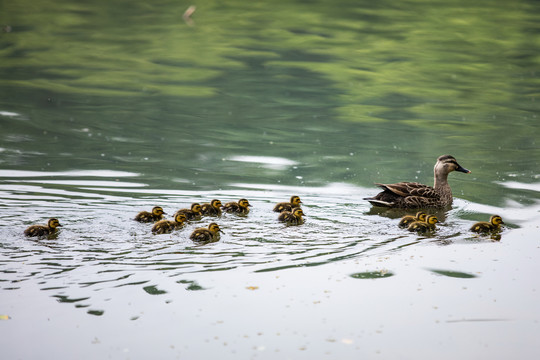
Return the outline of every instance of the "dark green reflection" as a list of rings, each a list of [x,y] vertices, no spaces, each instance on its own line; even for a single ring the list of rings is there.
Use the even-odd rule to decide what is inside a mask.
[[[456,278],[475,278],[478,276],[473,274],[463,272],[446,270],[436,269],[428,269],[432,272],[439,275]]]
[[[349,275],[353,278],[358,279],[374,279],[385,278],[389,277],[394,276],[394,273],[387,271],[374,271],[370,272],[366,272],[356,273]]]

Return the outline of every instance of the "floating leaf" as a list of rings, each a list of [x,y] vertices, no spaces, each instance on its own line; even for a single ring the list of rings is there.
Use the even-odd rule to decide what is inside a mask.
[[[7,315],[0,315],[0,320],[8,320],[11,318]]]
[[[260,287],[256,286],[247,286],[246,289],[251,290],[256,290]]]

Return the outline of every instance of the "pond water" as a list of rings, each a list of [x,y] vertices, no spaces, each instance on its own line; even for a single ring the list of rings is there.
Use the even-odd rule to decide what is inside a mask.
[[[96,1],[86,4],[71,0],[30,2],[0,2],[0,320],[2,356],[9,359],[56,358],[242,358],[333,359],[384,358],[425,359],[539,357],[538,336],[540,332],[539,242],[540,208],[540,90],[540,4],[533,1],[435,1],[325,1],[254,2]],[[449,180],[455,197],[452,209],[436,212],[441,221],[435,234],[420,237],[396,226],[404,212],[375,210],[364,198],[378,193],[375,182],[417,181],[432,185],[435,158],[450,153],[472,174],[450,173]],[[246,197],[253,206],[248,216],[225,215],[216,219],[203,218],[172,234],[152,236],[149,225],[132,221],[137,212],[159,205],[170,215],[194,202],[233,201]],[[307,217],[304,225],[287,227],[278,222],[272,206],[299,194]],[[218,242],[198,246],[188,239],[192,229],[217,221],[225,232]],[[27,239],[22,233],[30,224],[45,224],[48,218],[57,216],[64,227],[49,239]],[[506,224],[499,237],[473,235],[468,230],[474,222],[488,219],[491,214],[501,215]],[[197,6],[191,16],[182,16],[191,4]]]

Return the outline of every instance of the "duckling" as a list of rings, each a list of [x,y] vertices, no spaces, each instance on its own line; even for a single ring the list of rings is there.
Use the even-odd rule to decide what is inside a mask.
[[[287,211],[291,212],[293,208],[298,208],[302,206],[300,205],[302,202],[298,196],[294,195],[290,197],[290,202],[281,202],[275,205],[273,209],[274,212],[280,212]]]
[[[497,215],[492,215],[489,220],[489,222],[478,222],[473,225],[469,230],[478,233],[492,233],[500,231],[501,227],[500,225],[504,223],[501,217]]]
[[[48,224],[47,226],[39,225],[33,225],[27,228],[24,232],[25,235],[31,237],[42,236],[52,234],[56,232],[56,228],[62,226],[59,222],[59,220],[55,218],[52,218],[48,220]]]
[[[449,172],[456,171],[467,173],[472,172],[459,165],[454,157],[450,155],[443,155],[438,158],[434,168],[434,185],[433,187],[414,182],[403,182],[392,184],[376,184],[384,190],[372,198],[364,198],[375,206],[394,208],[422,208],[426,207],[443,208],[450,206],[453,201],[452,192],[447,180]]]
[[[174,221],[168,220],[161,220],[155,223],[152,228],[152,233],[157,234],[164,234],[172,232],[174,230],[181,228],[185,225],[186,218],[185,214],[176,214]]]
[[[407,228],[412,222],[416,221],[420,221],[424,222],[426,219],[427,214],[421,211],[417,212],[415,216],[409,215],[403,216],[398,225],[400,227]]]
[[[230,202],[226,203],[223,207],[223,211],[230,213],[244,214],[244,215],[248,214],[250,210],[251,209],[247,208],[252,206],[247,199],[242,198],[237,202]]]
[[[142,211],[136,215],[135,219],[134,220],[145,223],[158,221],[163,219],[163,215],[166,214],[160,206],[157,206],[153,207],[152,212]]]
[[[284,222],[288,225],[300,225],[304,223],[302,216],[304,216],[303,210],[297,207],[292,209],[292,212],[286,211],[281,212],[278,218],[279,221]]]
[[[186,209],[186,208],[178,210],[175,214],[175,218],[177,214],[183,214],[186,216],[187,220],[198,220],[202,218],[201,207],[202,206],[198,203],[192,203],[190,209]]]
[[[426,233],[435,230],[435,224],[439,222],[438,221],[437,217],[433,215],[427,215],[425,221],[426,222],[421,221],[417,221],[413,222],[408,226],[408,230],[411,231],[415,231],[419,233]]]
[[[194,230],[190,236],[190,239],[195,242],[214,242],[220,239],[220,233],[224,233],[220,228],[218,224],[214,223],[208,224],[208,228],[198,228]]]
[[[202,204],[201,209],[202,214],[208,216],[221,216],[222,214],[222,209],[221,211],[222,204],[220,200],[214,199],[209,203]]]

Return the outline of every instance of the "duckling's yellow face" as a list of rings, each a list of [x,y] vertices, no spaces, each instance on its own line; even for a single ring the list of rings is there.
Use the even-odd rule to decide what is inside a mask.
[[[54,218],[50,218],[48,222],[48,227],[52,228],[53,229],[57,227],[61,227],[61,226],[58,219]]]
[[[214,223],[210,223],[212,224],[209,224],[208,228],[211,232],[216,233],[220,232],[223,233],[223,232],[220,228],[218,224]]]
[[[201,208],[200,204],[196,203],[193,203],[191,207],[191,210],[196,213],[197,213],[201,212]]]
[[[222,204],[220,200],[215,199],[211,201],[211,203],[212,207],[217,208],[223,207],[222,206]]]
[[[182,223],[186,221],[187,219],[185,215],[186,214],[177,214],[175,217],[175,221],[179,223]]]
[[[423,212],[418,212],[415,217],[420,221],[426,221],[426,218],[427,214]]]
[[[157,206],[152,209],[153,216],[154,215],[155,215],[159,216],[165,214],[163,209],[162,208],[162,207]]]
[[[241,207],[246,208],[251,206],[251,205],[247,199],[240,199],[238,203]]]
[[[432,215],[428,215],[426,218],[426,222],[429,224],[433,225],[439,222],[438,221],[438,220],[436,216]]]
[[[290,200],[291,205],[294,207],[298,207],[302,202],[300,198],[301,197],[296,196],[292,196]]]
[[[497,226],[504,223],[501,217],[497,215],[494,215],[490,217],[490,221],[493,225]]]
[[[296,208],[293,210],[293,214],[296,216],[300,217],[304,216],[303,210],[300,208]]]

